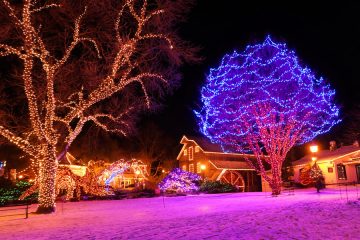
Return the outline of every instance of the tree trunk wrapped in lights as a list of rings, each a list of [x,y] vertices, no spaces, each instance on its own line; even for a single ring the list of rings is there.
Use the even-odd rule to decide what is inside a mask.
[[[3,76],[12,80],[19,80],[20,84],[13,81],[1,82],[8,88],[1,93],[9,95],[9,100],[0,102],[2,109],[8,109],[11,115],[18,115],[12,119],[1,116],[0,121],[0,135],[16,145],[32,159],[34,167],[38,169],[37,185],[39,185],[39,212],[51,212],[55,210],[55,183],[58,160],[64,156],[73,142],[86,126],[91,123],[104,130],[126,136],[133,129],[134,117],[141,110],[154,106],[159,97],[175,86],[178,79],[177,68],[185,59],[194,60],[194,48],[179,39],[174,31],[174,24],[182,19],[183,14],[189,7],[190,1],[125,0],[121,1],[110,0],[100,1],[62,1],[51,3],[44,1],[27,0],[11,3],[6,0],[2,0],[0,40],[0,49],[1,65],[14,66],[14,71],[5,72]],[[14,98],[20,92],[24,97]],[[24,87],[21,92],[19,86]]]
[[[270,185],[275,196],[281,193],[281,167],[289,150],[296,144],[301,144],[309,141],[318,135],[329,131],[331,127],[339,122],[339,109],[333,102],[335,91],[321,78],[316,78],[311,70],[300,65],[295,53],[287,48],[285,44],[275,43],[268,36],[262,44],[250,45],[241,53],[236,52],[225,55],[219,68],[211,69],[204,87],[201,90],[203,107],[200,112],[195,112],[199,120],[200,129],[212,142],[220,144],[225,151],[232,151],[244,153],[253,153],[256,160],[246,159],[261,175]],[[271,174],[267,174],[264,162],[265,160],[271,167]]]

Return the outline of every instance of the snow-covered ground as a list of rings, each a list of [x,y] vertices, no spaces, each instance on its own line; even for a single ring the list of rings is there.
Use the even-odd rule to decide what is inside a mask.
[[[360,185],[357,192],[353,187],[348,193],[348,201],[344,190],[340,193],[338,189],[326,189],[319,194],[313,189],[295,191],[295,195],[288,195],[287,191],[278,197],[272,197],[267,193],[247,193],[204,195],[177,197],[166,197],[105,201],[90,201],[58,203],[56,213],[48,215],[39,215],[31,214],[29,219],[23,219],[11,217],[0,217],[0,239],[206,239],[360,239],[360,204],[357,200],[360,196]],[[35,210],[36,206],[34,204],[31,209]]]

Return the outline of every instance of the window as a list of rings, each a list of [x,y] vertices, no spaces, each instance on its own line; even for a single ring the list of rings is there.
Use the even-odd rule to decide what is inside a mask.
[[[345,180],[347,179],[345,166],[343,164],[339,164],[337,165],[338,179],[341,180]]]
[[[195,146],[195,151],[196,153],[200,151],[200,147],[199,146]]]
[[[201,173],[201,165],[199,161],[196,165],[196,169],[197,173]]]
[[[193,160],[193,147],[189,147],[188,151],[189,149],[189,160]]]
[[[189,164],[189,172],[192,172],[193,174],[194,170],[194,164]]]
[[[186,165],[182,165],[182,170],[186,171],[187,169],[186,170]]]
[[[184,156],[187,156],[187,150],[185,148],[184,152]]]

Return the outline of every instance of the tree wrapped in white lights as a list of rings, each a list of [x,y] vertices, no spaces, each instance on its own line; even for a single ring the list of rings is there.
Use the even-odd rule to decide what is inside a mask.
[[[20,84],[10,86],[26,96],[19,100],[25,107],[25,111],[17,110],[12,112],[21,116],[17,121],[1,118],[0,135],[14,144],[31,157],[38,170],[39,202],[38,212],[51,212],[55,210],[55,183],[58,161],[65,155],[69,148],[86,124],[91,123],[106,131],[127,135],[132,128],[133,117],[140,110],[153,106],[156,99],[174,86],[177,76],[175,69],[187,57],[192,57],[192,48],[178,38],[173,30],[175,22],[181,19],[181,15],[189,6],[185,1],[129,0],[117,1],[113,0],[95,1],[64,1],[49,3],[45,1],[27,0],[11,3],[6,0],[2,0],[0,40],[0,56],[5,58],[1,64],[14,65],[15,71],[9,73],[15,80],[20,80]],[[25,125],[19,129],[18,122]],[[7,104],[14,99],[7,99]]]
[[[256,160],[246,159],[261,175],[270,185],[275,196],[281,193],[281,172],[282,164],[289,150],[296,144],[301,144],[311,140],[316,136],[329,131],[331,127],[339,122],[339,109],[333,102],[335,91],[321,78],[316,78],[311,70],[300,65],[299,61],[294,52],[288,49],[285,44],[273,42],[269,36],[262,44],[250,45],[241,53],[236,52],[226,55],[222,60],[220,67],[211,70],[204,87],[201,90],[203,107],[200,112],[195,112],[198,117],[201,131],[213,142],[221,145],[225,151],[232,151],[244,153],[253,153]],[[263,160],[271,166],[271,174],[267,174]],[[269,157],[264,157],[265,153]]]

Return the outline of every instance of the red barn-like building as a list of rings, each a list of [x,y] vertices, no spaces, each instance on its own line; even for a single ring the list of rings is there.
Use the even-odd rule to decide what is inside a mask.
[[[219,145],[211,143],[210,141],[203,137],[189,137],[183,136],[180,142],[183,146],[177,157],[181,169],[198,174],[204,178],[209,180],[216,181],[216,180],[234,185],[242,191],[261,191],[261,179],[253,168],[245,161],[245,157],[251,158],[254,155],[249,155],[234,153],[224,153]]]

